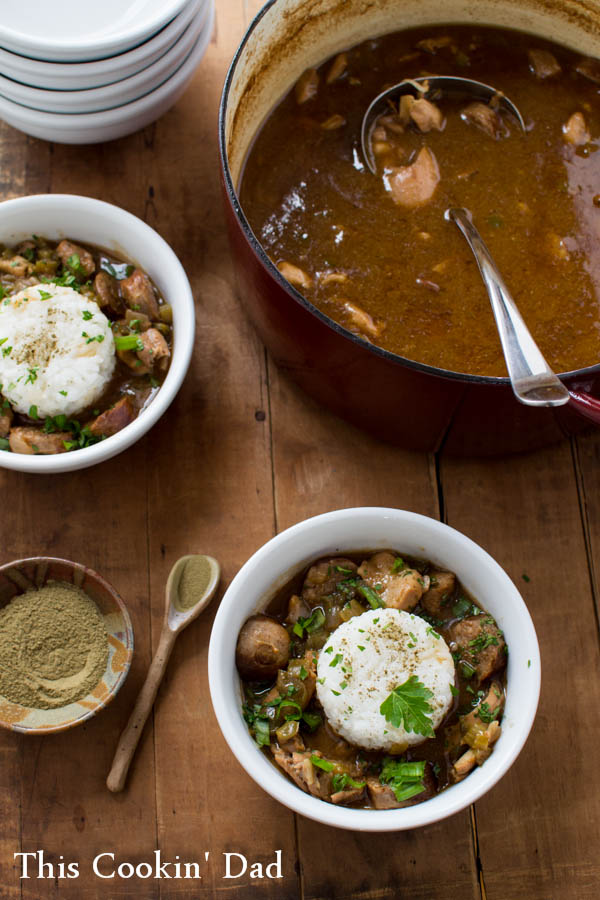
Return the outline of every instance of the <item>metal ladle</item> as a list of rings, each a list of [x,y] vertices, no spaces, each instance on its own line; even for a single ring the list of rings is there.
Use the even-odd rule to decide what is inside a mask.
[[[424,76],[404,80],[379,94],[370,104],[363,118],[361,128],[361,145],[363,156],[370,171],[376,175],[376,167],[372,151],[371,140],[373,127],[377,119],[382,115],[390,112],[391,104],[402,96],[416,93],[426,99],[439,98],[441,94],[448,96],[465,96],[489,103],[494,99],[498,107],[513,115],[522,130],[525,131],[525,123],[518,108],[504,95],[492,86],[470,79],[452,76]]]
[[[552,407],[566,405],[572,396],[548,365],[527,327],[489,251],[466,209],[449,208],[444,215],[447,220],[455,222],[467,241],[476,259],[491,302],[513,391],[518,400],[526,405]],[[440,94],[466,96],[490,103],[495,98],[498,108],[503,108],[514,117],[524,132],[526,127],[517,107],[505,96],[491,86],[466,78],[446,76],[428,76],[403,81],[378,95],[369,106],[363,118],[361,130],[362,151],[369,170],[376,175],[376,169],[371,143],[373,127],[378,118],[389,111],[391,103],[403,95],[419,93],[426,98],[438,98]]]

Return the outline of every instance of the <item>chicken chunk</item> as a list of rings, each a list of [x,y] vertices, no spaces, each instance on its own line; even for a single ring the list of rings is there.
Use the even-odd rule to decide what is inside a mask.
[[[100,271],[95,277],[93,285],[94,293],[96,294],[100,308],[111,314],[117,316],[122,315],[124,308],[124,303],[119,295],[117,281],[105,271]]]
[[[96,267],[93,256],[89,251],[78,245],[67,240],[61,240],[57,247],[57,253],[63,265],[77,275],[88,277],[94,273]]]
[[[14,453],[33,455],[49,455],[67,452],[66,442],[71,441],[73,436],[70,432],[58,432],[47,434],[39,428],[23,426],[12,428],[9,434],[9,442],[10,450]]]
[[[314,765],[311,760],[312,751],[288,751],[286,745],[282,747],[271,744],[271,751],[275,761],[289,776],[299,788],[316,797],[326,800],[330,796],[326,785],[330,780],[330,776]]]
[[[307,603],[298,595],[295,594],[290,598],[286,620],[287,623],[292,624],[296,623],[301,618],[309,618],[311,610]]]
[[[301,105],[315,97],[318,91],[319,81],[319,74],[316,69],[310,68],[302,74],[295,86],[295,95],[297,103]]]
[[[420,49],[432,54],[436,54],[437,50],[451,46],[453,42],[451,37],[447,35],[444,36],[434,37],[421,40],[415,45]]]
[[[430,581],[428,576],[422,576],[418,571],[406,566],[399,567],[393,554],[386,551],[376,554],[368,560],[363,562],[358,570],[358,574],[371,588],[377,592],[383,601],[385,606],[408,611],[412,610],[416,606],[423,594],[429,587]]]
[[[142,366],[149,372],[163,359],[168,359],[171,354],[167,343],[163,335],[156,328],[151,328],[140,334],[140,339],[145,348],[136,352],[138,359],[142,362]]]
[[[502,633],[492,618],[485,614],[465,618],[453,624],[449,629],[450,645],[451,650],[457,649],[461,654],[461,658],[474,669],[480,683],[493,674],[501,670],[506,665],[506,644]]]
[[[348,559],[341,557],[322,560],[311,566],[306,576],[302,591],[302,599],[308,603],[311,608],[319,604],[322,598],[334,594],[339,582],[353,576],[357,569],[356,564]]]
[[[129,397],[124,397],[111,408],[100,414],[89,426],[89,430],[93,435],[109,437],[117,433],[131,423],[136,417],[136,411]]]
[[[421,597],[421,605],[429,615],[437,617],[445,600],[449,599],[455,587],[456,581],[456,577],[454,573],[442,571],[435,571],[430,574],[430,586],[426,593]]]
[[[0,405],[0,438],[6,438],[9,432],[12,423],[13,417],[12,409],[8,406],[6,408]]]
[[[600,60],[591,58],[587,58],[583,57],[574,68],[576,72],[596,84],[600,84]]]
[[[330,799],[333,804],[340,805],[347,805],[359,802],[365,797],[365,787],[361,787],[359,788],[351,788],[339,791],[331,794]]]
[[[287,281],[296,287],[306,289],[310,288],[312,281],[309,275],[302,269],[286,261],[281,261],[277,266],[280,272]]]
[[[426,133],[432,130],[442,131],[444,124],[444,117],[440,109],[434,104],[424,98],[418,98],[411,106],[409,112],[410,117],[421,133]]]
[[[500,684],[494,683],[490,689],[485,699],[480,702],[476,708],[459,720],[460,743],[469,747],[454,764],[452,771],[452,777],[454,781],[461,781],[475,765],[481,765],[492,754],[493,746],[501,734],[501,727],[497,719],[501,711],[504,699]]]
[[[386,173],[392,198],[398,205],[408,208],[415,208],[427,204],[433,196],[440,180],[439,166],[433,153],[428,147],[423,147],[419,152],[414,162],[409,165],[392,168]]]
[[[342,76],[346,72],[348,61],[346,53],[340,53],[334,59],[326,77],[326,83],[331,84]]]
[[[147,275],[139,269],[135,269],[130,276],[121,281],[121,292],[128,306],[134,310],[139,310],[154,320],[158,319],[159,310],[157,300],[152,283]]]
[[[537,78],[544,79],[552,77],[561,73],[562,69],[553,54],[546,50],[538,49],[532,49],[528,51],[529,65],[530,70],[534,73]]]
[[[575,146],[581,146],[588,143],[591,139],[583,113],[577,111],[571,115],[567,121],[562,127],[563,137],[566,142]]]
[[[460,115],[462,120],[477,127],[494,139],[498,139],[502,135],[503,131],[502,121],[498,112],[493,108],[485,103],[477,102],[473,102],[463,109]]]
[[[370,337],[377,337],[383,329],[383,323],[373,319],[368,313],[356,304],[346,299],[343,303],[343,308],[350,321],[349,326],[351,330],[355,329],[362,334],[365,334]]]
[[[430,798],[436,794],[436,785],[431,766],[427,763],[423,777],[424,791],[405,801],[398,801],[391,787],[386,784],[382,784],[377,776],[371,775],[367,777],[367,791],[372,804],[375,809],[393,809],[402,808],[414,805]]]
[[[10,258],[0,258],[0,272],[10,274],[19,277],[30,275],[33,270],[32,264],[26,259],[18,254]]]

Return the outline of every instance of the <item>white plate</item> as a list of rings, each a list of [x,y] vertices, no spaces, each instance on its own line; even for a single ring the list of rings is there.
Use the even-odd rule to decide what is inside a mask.
[[[195,16],[205,4],[205,0],[191,0],[178,16],[159,32],[136,48],[107,59],[83,63],[70,62],[56,63],[32,59],[0,48],[0,69],[3,75],[16,81],[42,89],[75,90],[90,89],[113,83],[133,75],[155,62],[174,45]]]
[[[206,25],[209,12],[208,6],[201,10],[174,46],[155,63],[129,78],[103,87],[80,91],[62,91],[42,90],[23,85],[0,75],[0,95],[19,104],[41,111],[72,114],[91,113],[107,110],[129,103],[144,96],[158,87],[174,74],[186,58]]]
[[[0,23],[0,45],[10,50],[39,59],[56,60],[87,61],[106,57],[135,46],[148,38],[181,12],[189,0],[101,0],[94,2],[83,0],[63,0],[52,2],[48,0],[2,0],[2,13]]]
[[[59,143],[74,144],[98,143],[119,138],[137,131],[159,118],[174,104],[183,92],[204,54],[211,39],[214,23],[214,0],[209,0],[209,18],[206,26],[188,57],[174,75],[154,91],[131,103],[101,112],[86,114],[56,114],[30,109],[0,96],[0,118],[14,127],[35,137]]]

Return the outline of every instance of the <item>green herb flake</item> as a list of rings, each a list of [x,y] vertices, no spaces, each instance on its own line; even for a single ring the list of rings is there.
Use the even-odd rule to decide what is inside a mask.
[[[395,729],[403,726],[406,731],[432,738],[435,734],[431,720],[433,709],[429,702],[435,695],[413,674],[407,681],[395,688],[380,706],[380,713]]]

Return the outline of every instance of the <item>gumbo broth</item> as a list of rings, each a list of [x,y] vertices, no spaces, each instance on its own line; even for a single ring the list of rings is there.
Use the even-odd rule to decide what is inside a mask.
[[[499,377],[506,371],[492,312],[477,266],[461,234],[442,216],[448,206],[467,206],[501,269],[526,321],[552,368],[564,372],[600,362],[600,257],[596,246],[600,221],[599,90],[600,64],[534,37],[502,29],[465,26],[420,28],[366,41],[305,74],[265,122],[249,154],[240,184],[241,205],[258,239],[284,276],[323,312],[364,339],[397,354],[447,370]],[[388,129],[375,135],[380,148],[378,175],[369,173],[360,151],[360,123],[370,101],[385,88],[406,78],[438,74],[463,76],[493,85],[517,104],[527,125],[525,135],[508,115],[494,134],[462,114],[470,101],[439,100],[442,124],[423,132],[413,122],[394,128],[392,109]],[[440,177],[430,198],[410,206],[396,203],[385,172],[411,166],[424,148],[433,155]]]

